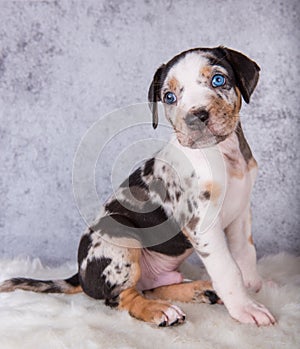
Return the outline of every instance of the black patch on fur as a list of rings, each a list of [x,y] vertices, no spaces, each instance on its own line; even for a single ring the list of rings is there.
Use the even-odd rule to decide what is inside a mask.
[[[237,51],[232,50],[225,47],[220,46],[212,50],[213,54],[219,59],[215,64],[223,66],[229,73],[230,78],[232,79],[231,84],[236,85],[239,89],[246,103],[249,103],[251,94],[252,94],[257,84],[259,77],[259,73],[260,69],[258,65],[253,61],[243,54]]]
[[[190,242],[184,234],[180,231],[180,232],[166,242],[159,244],[155,246],[148,247],[147,249],[150,250],[164,254],[170,256],[178,256],[183,254],[186,250],[191,248],[193,247]]]
[[[52,281],[44,282],[46,281],[41,281],[41,285],[47,283],[48,287],[47,289],[42,291],[42,293],[59,293],[63,292],[61,288]]]
[[[143,174],[144,176],[153,175],[154,169],[155,158],[150,158],[152,159],[147,160],[144,166]]]
[[[117,213],[112,213],[108,216],[102,217],[95,228],[104,234],[112,236],[132,238],[138,240],[142,246],[146,246],[150,249],[159,249],[160,247],[152,246],[155,245],[158,239],[157,234],[161,236],[162,241],[172,240],[176,234],[180,232],[180,229],[177,223],[172,219],[167,216],[162,206],[158,206],[148,201],[146,207],[148,212],[144,213],[140,213],[132,211],[122,205],[117,201],[115,201],[105,208],[111,212],[119,212]],[[156,227],[163,223],[164,223],[163,229]],[[174,251],[174,255],[178,255],[178,252]],[[168,255],[172,254],[173,251],[169,251]],[[150,228],[146,230],[138,228]]]
[[[131,220],[127,216],[122,214],[113,213],[113,214],[106,216],[102,217],[94,227],[98,231],[103,235],[106,234],[111,237],[122,237],[131,238],[135,240],[141,240],[138,233],[138,229],[129,229],[132,228],[137,228]],[[109,206],[110,209],[115,208],[119,208],[118,205],[125,210],[125,209],[118,201],[114,201],[111,206]],[[132,211],[127,211],[130,212]]]
[[[106,210],[110,212],[110,216],[102,217],[94,228],[109,236],[126,237],[138,240],[142,246],[147,246],[147,249],[173,256],[178,256],[185,252],[185,250],[192,247],[192,246],[181,230],[179,226],[174,219],[168,218],[162,206],[155,205],[149,201],[145,204],[148,212],[144,213],[134,212],[134,206],[131,211],[116,200],[115,200],[106,206]],[[166,241],[155,246],[157,239],[157,234],[162,234],[162,239]],[[164,223],[163,229],[157,228],[155,227],[163,223]],[[137,228],[151,228],[153,229],[141,230]],[[122,225],[118,224],[114,225],[114,220]],[[132,227],[136,229],[129,229]]]
[[[204,191],[202,194],[204,198],[204,199],[209,200],[211,196],[211,193],[207,190],[208,191]]]
[[[13,285],[16,286],[20,286],[21,289],[23,287],[21,286],[33,288],[31,290],[35,291],[43,293],[61,293],[62,291],[61,287],[60,287],[50,280],[38,280],[27,278],[14,278],[10,280]],[[45,287],[47,284],[47,288],[43,290],[38,290]]]
[[[137,168],[129,177],[129,178],[124,181],[120,186],[121,187],[131,187],[136,186],[147,190],[148,188],[147,184],[146,184],[142,178],[142,172],[141,168]]]
[[[79,280],[79,278],[78,273],[69,278],[64,280],[67,283],[74,287],[76,287],[80,285]]]
[[[90,235],[84,234],[86,235],[83,235],[80,241],[78,252],[78,264],[80,265],[82,261],[88,254],[88,252],[92,244],[92,241]],[[90,230],[91,232],[91,229]]]
[[[193,212],[193,208],[190,200],[187,200],[188,209],[191,214]]]
[[[239,147],[242,154],[247,164],[249,161],[253,156],[249,145],[245,138],[242,127],[240,121],[238,124],[235,132],[236,132],[239,142]]]
[[[113,293],[113,291],[116,285],[111,285],[106,282],[106,278],[103,274],[103,272],[107,266],[111,263],[111,258],[95,258],[91,261],[87,263],[87,266],[84,272],[79,274],[80,283],[84,292],[91,297],[97,299],[110,299],[115,297],[118,295]]]
[[[183,253],[188,248],[193,247],[182,232],[179,226],[174,219],[168,217],[163,207],[149,200],[141,204],[143,205],[137,208],[135,203],[126,200],[122,202],[116,199],[112,199],[105,207],[108,215],[101,218],[95,225],[91,227],[93,230],[112,237],[125,237],[139,241],[141,245],[153,250],[170,255],[177,256]],[[161,189],[165,190],[165,196],[164,201],[170,200],[169,192],[163,188],[157,188],[146,185],[142,178],[141,170],[139,167],[129,178],[129,184],[141,187],[147,191],[151,188],[160,193]],[[148,160],[143,168],[143,175],[148,176],[153,174],[155,159],[153,158]],[[157,246],[157,241],[166,241]],[[163,228],[158,226],[164,222]],[[146,230],[139,228],[150,228]],[[180,196],[177,193],[177,198]],[[159,181],[163,184],[162,180]]]
[[[131,227],[135,227],[146,228],[153,227],[164,222],[168,218],[162,206],[154,203],[149,200],[144,204],[143,208],[145,212],[139,212],[139,209],[133,205],[127,202],[123,206],[121,201],[114,200],[105,206],[105,208],[108,212],[112,214],[114,219],[121,222],[120,219],[123,220],[122,216],[126,221],[126,226]],[[97,231],[101,227],[101,221],[106,218],[104,216],[100,221],[95,227]]]
[[[105,300],[105,305],[112,307],[110,308],[114,308],[118,307],[119,303],[119,296],[115,296],[117,297],[110,298]]]
[[[153,180],[150,185],[151,191],[152,191],[158,194],[163,202],[168,201],[170,201],[170,196],[168,191],[165,187],[165,185],[161,178],[159,178]]]
[[[206,290],[204,293],[205,296],[210,300],[211,304],[213,304],[217,303],[220,298],[219,298],[215,292],[210,290]]]

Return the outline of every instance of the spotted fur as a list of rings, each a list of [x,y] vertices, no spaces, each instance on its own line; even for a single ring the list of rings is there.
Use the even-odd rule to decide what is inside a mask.
[[[69,279],[61,281],[45,281],[17,278],[6,281],[0,285],[0,291],[11,291],[18,288],[40,292],[60,292],[71,293],[82,290],[88,295],[96,299],[104,299],[107,305],[128,311],[135,318],[162,326],[174,325],[184,321],[185,315],[178,307],[166,302],[172,300],[215,303],[221,297],[231,316],[241,322],[268,325],[276,321],[266,308],[254,302],[246,292],[245,286],[258,290],[261,286],[261,279],[256,271],[255,250],[251,235],[250,202],[251,189],[256,175],[256,164],[242,130],[239,115],[242,99],[248,103],[258,81],[259,68],[256,63],[241,53],[224,47],[211,48],[196,48],[180,53],[168,62],[160,66],[154,75],[148,94],[154,128],[158,127],[158,115],[157,102],[165,102],[165,94],[172,93],[176,98],[176,103],[164,104],[165,116],[174,129],[176,136],[160,151],[131,174],[108,200],[99,215],[81,238],[78,253],[78,274]],[[212,284],[204,281],[184,283],[178,267],[194,251],[199,255],[212,279]],[[218,145],[224,164],[224,171],[218,170],[213,179],[207,156],[214,145]],[[211,85],[214,74],[223,74],[226,83],[218,87]]]

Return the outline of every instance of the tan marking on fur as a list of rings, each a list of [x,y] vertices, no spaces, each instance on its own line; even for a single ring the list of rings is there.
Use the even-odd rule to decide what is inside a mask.
[[[19,285],[15,285],[9,280],[5,280],[0,287],[0,292],[11,292],[16,290],[20,290],[36,292],[38,293],[45,292],[49,286],[47,284],[43,284],[42,281],[38,280],[35,281],[42,283],[37,287],[33,286],[32,286],[25,283],[17,284]],[[61,290],[56,293],[65,293],[65,291]],[[61,285],[58,285],[58,287],[61,287]],[[62,282],[63,282],[63,280],[59,280]]]
[[[217,182],[209,181],[204,184],[204,191],[208,191],[210,194],[210,200],[214,203],[212,204],[217,205],[218,201],[219,198],[222,192],[222,188],[221,187]]]
[[[180,88],[178,87],[180,86],[178,80],[174,77],[173,77],[169,80],[168,85],[170,89],[170,90],[175,91]]]
[[[161,323],[165,313],[170,308],[171,304],[163,301],[145,299],[137,290],[135,286],[138,281],[140,277],[140,267],[139,262],[141,250],[139,249],[130,249],[131,258],[131,262],[137,264],[136,273],[134,277],[133,287],[131,287],[121,292],[119,296],[119,302],[118,309],[123,310],[127,310],[131,316],[140,320],[147,322],[154,323],[158,325]]]
[[[73,287],[64,291],[63,292],[63,293],[68,294],[75,294],[83,292],[82,287],[80,286],[76,286],[78,287]]]
[[[212,67],[209,66],[205,66],[201,68],[200,71],[200,75],[207,79],[211,79],[210,78],[212,74]]]
[[[251,234],[248,238],[248,242],[252,245],[254,245],[253,239]]]
[[[187,230],[185,229],[187,228],[182,228],[181,230],[184,235],[189,238],[190,235],[189,234]]]
[[[248,169],[250,172],[253,168],[257,168],[258,166],[257,162],[253,157],[249,160],[248,165]]]
[[[124,291],[119,295],[120,299],[118,308],[122,310],[127,310],[131,316],[140,320],[151,323],[160,324],[164,315],[164,314],[171,305],[170,303],[160,301],[145,299],[134,287]]]
[[[240,111],[242,103],[242,99],[240,90],[236,87],[235,86],[235,91],[238,98],[237,97],[237,101],[235,107],[235,113],[238,113]]]
[[[41,285],[37,287],[35,287],[25,284],[14,285],[10,280],[5,280],[0,286],[0,292],[10,292],[20,289],[18,290],[30,291],[39,293],[42,292],[46,292],[47,294],[47,289],[49,286],[41,281],[37,280],[36,281],[41,283]],[[75,287],[73,287],[69,285],[65,285],[65,282],[62,280],[54,280],[53,282],[57,284],[57,286],[61,288],[61,290],[56,293],[74,294],[78,293],[83,292],[83,291],[80,285]]]
[[[230,174],[231,176],[241,180],[242,178],[243,180],[244,175],[241,171],[237,170],[235,171],[230,171]]]
[[[187,225],[187,229],[188,227],[191,231],[195,230],[196,227],[200,219],[199,217],[193,216]]]
[[[225,154],[224,155],[229,165],[229,175],[238,179],[243,179],[244,175],[243,171],[240,165],[240,164],[233,160]]]
[[[214,135],[226,135],[231,133],[234,129],[239,119],[238,111],[235,111],[234,106],[223,99],[216,96],[211,98],[211,103],[210,101],[208,111],[210,114],[210,119],[208,127]]]
[[[203,281],[200,280],[196,281],[185,283],[171,285],[158,287],[153,290],[144,292],[146,296],[151,299],[159,299],[171,301],[202,303],[210,303],[209,299],[204,295],[205,291],[209,290],[213,291],[212,285],[210,281]]]
[[[7,280],[3,282],[0,285],[0,292],[11,292],[15,290],[17,288],[13,285],[12,284],[10,280]]]

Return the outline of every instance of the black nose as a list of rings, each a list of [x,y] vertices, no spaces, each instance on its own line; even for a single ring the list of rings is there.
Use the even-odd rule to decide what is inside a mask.
[[[192,129],[199,128],[199,126],[203,126],[203,122],[206,125],[209,118],[209,113],[204,109],[198,109],[191,112],[186,116],[185,121],[188,127]]]

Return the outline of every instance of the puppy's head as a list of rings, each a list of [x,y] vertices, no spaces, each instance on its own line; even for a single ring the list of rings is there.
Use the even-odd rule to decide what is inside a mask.
[[[238,123],[242,96],[246,103],[249,103],[250,97],[256,86],[259,76],[259,67],[255,62],[239,52],[223,47],[215,48],[198,48],[183,52],[176,56],[167,63],[158,68],[149,89],[148,97],[153,117],[153,127],[156,128],[158,124],[157,102],[161,101],[164,105],[165,115],[173,127],[180,143],[184,146],[198,148],[218,143],[226,139],[235,129]]]

